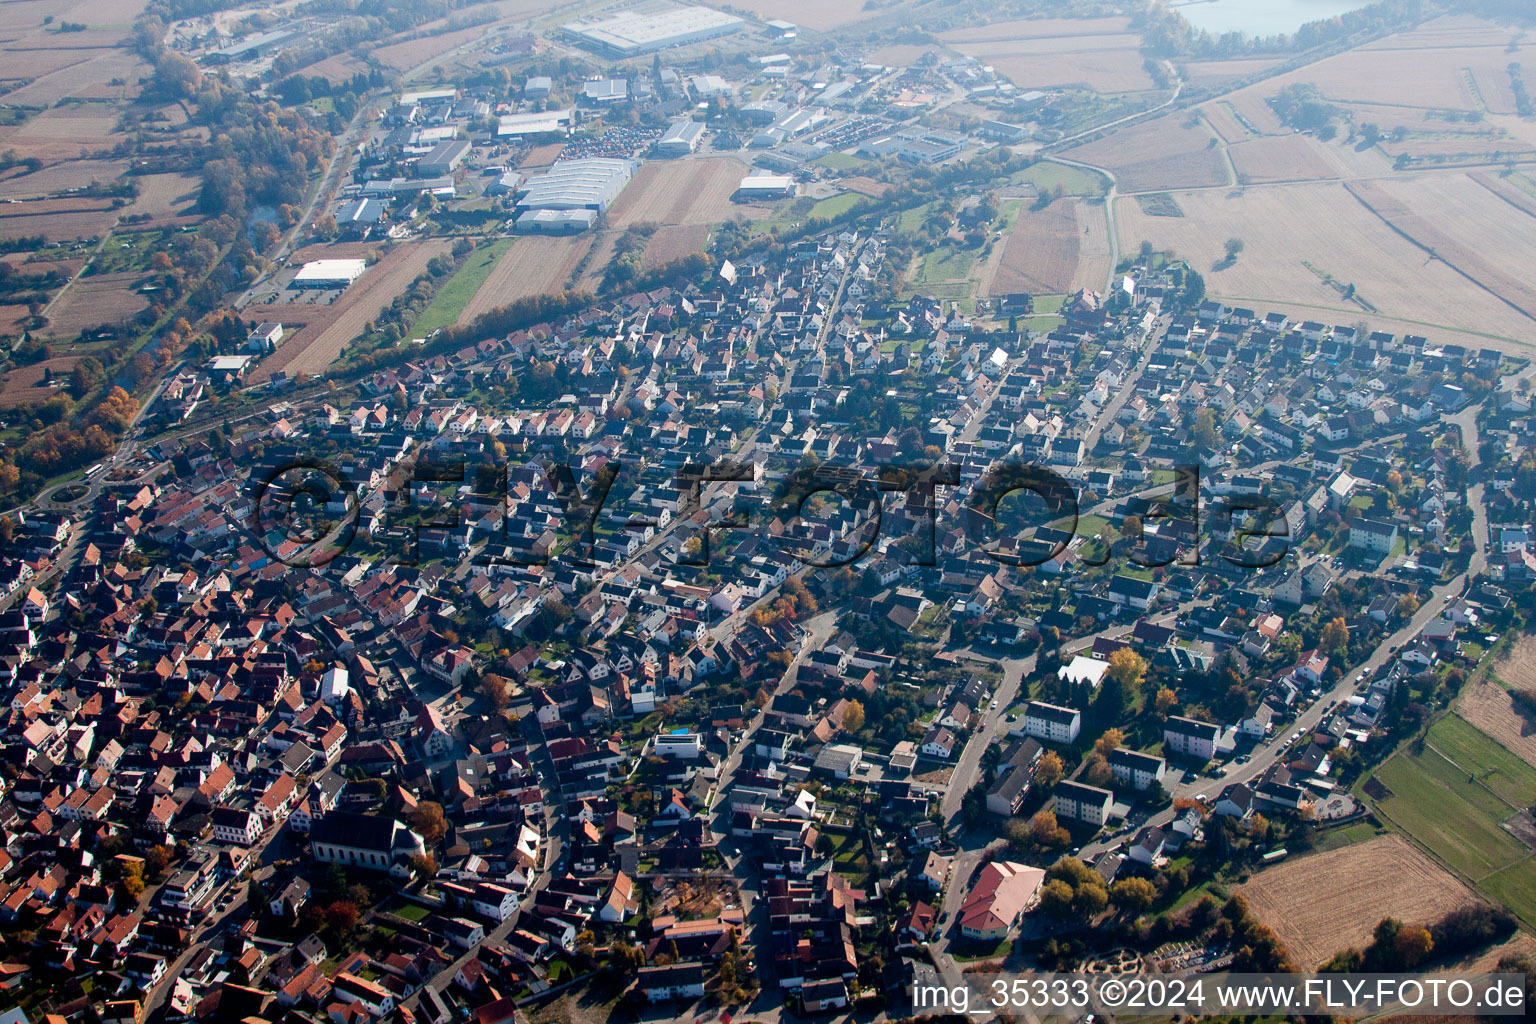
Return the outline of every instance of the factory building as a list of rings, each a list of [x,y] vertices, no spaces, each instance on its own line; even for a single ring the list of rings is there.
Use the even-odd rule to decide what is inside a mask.
[[[704,123],[688,119],[684,119],[673,122],[655,144],[657,154],[663,156],[685,156],[697,150],[704,131]]]
[[[563,26],[565,34],[580,45],[606,56],[622,59],[654,52],[667,48],[710,39],[742,30],[746,24],[741,18],[702,6],[689,5],[673,7],[654,12],[626,11],[594,19],[573,21]]]
[[[559,161],[546,173],[526,183],[517,201],[518,210],[548,209],[555,210],[589,209],[602,214],[623,190],[637,169],[636,161],[627,159],[591,158]]]

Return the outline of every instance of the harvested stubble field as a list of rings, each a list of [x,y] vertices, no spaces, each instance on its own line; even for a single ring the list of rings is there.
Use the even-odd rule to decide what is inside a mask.
[[[1069,290],[1074,292],[1080,289],[1102,290],[1113,268],[1112,264],[1106,212],[1103,203],[1080,200],[1075,203],[1074,210],[1078,228],[1079,251],[1076,271]]]
[[[994,295],[1021,292],[1036,294],[1060,294],[1069,291],[1077,270],[1079,247],[1079,230],[1073,201],[1060,200],[1041,210],[1026,209],[1020,212],[1013,229],[1005,243],[1000,263],[990,285],[989,294]]]
[[[77,278],[48,311],[49,325],[41,332],[44,336],[65,340],[77,337],[81,331],[98,326],[117,323],[136,314],[148,305],[146,298],[136,288],[143,274],[132,272],[89,275]]]
[[[1319,144],[1306,135],[1251,137],[1249,141],[1230,146],[1228,151],[1239,179],[1243,184],[1287,181],[1304,181],[1337,178],[1338,174],[1334,166],[1318,148]]]
[[[1228,143],[1235,143],[1256,137],[1254,133],[1249,131],[1234,115],[1230,107],[1218,102],[1206,104],[1199,108],[1214,132]]]
[[[1340,288],[1349,283],[1384,316],[1413,323],[1400,329],[1424,334],[1440,328],[1513,339],[1529,338],[1532,322],[1404,238],[1357,201],[1341,183],[1318,183],[1250,188],[1236,194],[1221,189],[1175,193],[1173,197],[1186,214],[1179,218],[1149,216],[1133,201],[1119,200],[1115,209],[1121,236],[1130,246],[1145,240],[1188,259],[1206,275],[1207,289],[1214,296],[1256,304],[1295,305],[1303,318],[1329,319],[1347,323],[1373,314],[1341,297]],[[1232,266],[1205,272],[1223,256],[1226,239],[1242,238],[1247,248]],[[1339,287],[1324,282],[1321,274],[1332,274]]]
[[[709,228],[703,224],[666,226],[658,229],[648,242],[643,254],[643,267],[646,271],[703,250],[708,238]]]
[[[617,231],[605,231],[596,238],[589,258],[587,258],[584,271],[574,284],[571,290],[595,293],[601,286],[605,271],[614,258],[619,238],[621,233]]]
[[[85,154],[111,147],[124,138],[117,130],[118,114],[116,110],[102,104],[85,104],[77,106],[56,107],[37,114],[22,125],[0,129],[0,145],[15,149],[24,157],[36,157],[46,162],[75,159]]]
[[[1529,267],[1536,258],[1536,218],[1516,210],[1466,174],[1376,183],[1351,182],[1348,189],[1369,208],[1434,255],[1520,311],[1536,324],[1536,286],[1514,268]]]
[[[1054,19],[1008,21],[954,30],[940,35],[942,42],[965,55],[990,65],[1021,88],[1079,85],[1104,93],[1144,91],[1155,87],[1139,56],[1140,37],[1128,30],[1125,18],[1109,18],[1070,22]]]
[[[66,382],[81,356],[66,355],[14,368],[6,373],[0,387],[0,407],[7,408],[45,402],[58,393],[57,382]],[[54,384],[43,384],[45,372]]]
[[[1525,636],[1516,641],[1507,656],[1498,661],[1493,668],[1494,674],[1505,683],[1514,688],[1536,693],[1536,636]]]
[[[1190,82],[1200,85],[1206,85],[1244,78],[1263,73],[1276,66],[1280,61],[1276,58],[1238,58],[1223,60],[1192,61],[1184,65],[1185,75]]]
[[[399,70],[407,70],[439,58],[462,46],[472,43],[486,35],[489,26],[475,26],[380,47],[372,52],[372,57]]]
[[[761,18],[785,20],[817,30],[833,29],[872,16],[862,0],[737,0],[732,6],[749,11]]]
[[[986,290],[988,295],[1028,292],[1034,294],[1064,294],[1082,288],[1101,289],[1110,270],[1107,228],[1102,205],[1076,200],[1058,200],[1043,210],[1023,209],[1019,214],[1012,231],[1006,240],[997,268]]]
[[[1410,923],[1428,923],[1461,906],[1478,902],[1471,890],[1400,836],[1389,835],[1321,854],[1290,860],[1261,871],[1240,889],[1258,918],[1274,930],[1300,969],[1310,970],[1343,949],[1364,945],[1378,920],[1389,915]]]
[[[491,310],[534,295],[560,292],[566,288],[572,273],[594,242],[591,234],[572,236],[518,236],[459,315],[459,323],[466,323]]]
[[[447,241],[434,239],[397,247],[387,252],[330,305],[287,304],[251,305],[241,312],[247,319],[299,323],[303,326],[275,353],[261,363],[251,375],[252,384],[262,382],[281,369],[291,376],[320,373],[338,358],[345,345],[362,333],[363,327],[424,271],[429,260],[449,249]]]
[[[123,211],[127,215],[150,215],[152,224],[158,226],[170,222],[180,223],[185,219],[196,219],[195,205],[199,190],[199,180],[193,176],[176,173],[136,175],[132,180],[138,187],[139,194],[132,204]]]
[[[733,219],[739,215],[754,220],[772,212],[760,205],[732,203],[730,197],[746,173],[746,166],[733,158],[708,158],[700,160],[654,161],[643,165],[609,211],[608,220],[612,226],[622,228],[641,223],[663,225],[714,224]]]
[[[51,241],[101,236],[111,229],[120,212],[113,209],[109,199],[68,198],[27,201],[0,207],[0,233],[7,237],[42,235]]]
[[[1104,137],[1067,151],[1064,155],[1072,159],[1107,168],[1116,173],[1121,193],[1215,186],[1227,183],[1225,163],[1220,152],[1209,144],[1215,137],[1202,123],[1190,127],[1182,117],[1165,115],[1116,130]]]

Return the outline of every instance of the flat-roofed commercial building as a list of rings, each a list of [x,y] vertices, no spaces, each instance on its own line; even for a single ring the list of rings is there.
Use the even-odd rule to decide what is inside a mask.
[[[599,53],[619,58],[633,57],[667,48],[710,39],[742,30],[746,24],[741,18],[707,7],[687,5],[652,12],[624,11],[610,15],[570,22],[563,26],[564,32],[576,42]]]
[[[343,288],[355,281],[365,271],[367,264],[365,259],[323,259],[304,264],[293,278],[292,287],[301,288]]]

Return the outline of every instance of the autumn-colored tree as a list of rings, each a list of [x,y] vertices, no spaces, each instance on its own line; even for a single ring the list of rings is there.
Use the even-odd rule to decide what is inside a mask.
[[[135,902],[139,899],[145,889],[145,882],[144,878],[145,866],[141,860],[133,860],[125,863],[119,884],[122,891],[129,900]]]
[[[429,853],[412,856],[409,862],[411,868],[420,878],[429,879],[434,878],[439,867],[434,856]]]
[[[1250,837],[1256,841],[1262,840],[1268,834],[1269,822],[1262,814],[1255,814],[1248,820],[1247,830]]]
[[[1332,655],[1343,655],[1347,649],[1349,635],[1346,620],[1341,615],[1329,621],[1324,627],[1321,634],[1319,644],[1322,649]]]
[[[421,836],[429,849],[436,845],[447,833],[448,826],[442,805],[432,801],[421,801],[411,815],[412,825]]]
[[[865,709],[862,703],[858,701],[849,701],[844,711],[842,723],[842,729],[851,734],[858,733],[863,729],[865,722]]]
[[[1155,707],[1158,714],[1165,717],[1178,705],[1178,698],[1176,693],[1171,689],[1165,687],[1158,690],[1155,697]]]
[[[501,675],[494,673],[487,673],[480,679],[480,689],[495,710],[499,711],[505,709],[510,702],[511,690],[509,682]]]
[[[361,915],[358,906],[350,900],[338,899],[324,907],[324,915],[326,926],[338,935],[349,935],[358,923]]]
[[[1056,813],[1047,809],[1042,809],[1032,816],[1029,823],[1030,836],[1038,846],[1047,849],[1058,849],[1067,845],[1070,841],[1070,833],[1060,825]]]
[[[1430,932],[1422,926],[1411,926],[1405,925],[1398,930],[1394,944],[1395,949],[1400,958],[1405,969],[1414,968],[1424,961],[1433,948],[1433,940]]]
[[[1409,618],[1419,610],[1420,606],[1419,600],[1413,594],[1405,594],[1400,599],[1396,607],[1397,615],[1401,618]]]
[[[1111,654],[1107,675],[1119,682],[1127,694],[1131,693],[1142,683],[1148,664],[1139,654],[1129,648],[1122,648]]]
[[[1098,753],[1106,758],[1124,744],[1124,733],[1118,728],[1111,728],[1105,731],[1095,743],[1095,749]]]
[[[1113,778],[1112,770],[1103,754],[1095,751],[1090,753],[1085,761],[1082,776],[1088,784],[1096,786],[1104,786]]]
[[[1048,789],[1056,785],[1065,776],[1065,767],[1060,756],[1054,752],[1048,751],[1041,756],[1035,770],[1035,780],[1043,787]]]
[[[1109,896],[1112,903],[1122,911],[1132,916],[1142,913],[1155,902],[1157,895],[1156,887],[1148,879],[1140,877],[1128,877],[1115,882],[1109,889]]]

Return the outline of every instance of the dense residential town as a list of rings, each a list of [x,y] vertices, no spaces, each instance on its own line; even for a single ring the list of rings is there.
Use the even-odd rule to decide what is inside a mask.
[[[1041,80],[964,46],[996,25],[960,11],[931,31],[868,5],[885,40],[802,26],[765,7],[551,5],[535,15],[456,4],[273,5],[156,0],[133,7],[133,38],[103,46],[144,74],[112,80],[136,119],[119,176],[168,177],[192,199],[160,213],[118,212],[101,235],[1,237],[8,259],[76,263],[19,300],[0,392],[0,733],[0,1024],[567,1024],[579,1020],[897,1020],[976,1012],[918,999],[996,973],[1530,971],[1536,947],[1536,641],[1536,453],[1529,342],[1394,317],[1310,262],[1339,307],[1222,297],[1207,282],[1262,253],[1235,236],[1214,265],[1117,230],[1115,195],[1155,218],[1186,217],[1169,192],[1131,186],[1154,158],[1117,171],[1066,155],[1210,97],[1189,53],[1161,56],[1171,11],[1064,10],[1060,39],[1141,33],[1123,55],[1148,88],[1123,92]],[[1313,95],[1278,94],[1273,139],[1332,138],[1354,115]],[[1419,25],[1419,11],[1337,19],[1275,52],[1356,45]],[[104,312],[60,341],[60,308],[117,289],[135,312]],[[0,132],[44,115],[19,101],[47,75],[2,87]],[[69,194],[135,212],[142,196],[91,179]],[[39,170],[8,149],[0,191]],[[1466,277],[1464,253],[1421,246]]]

